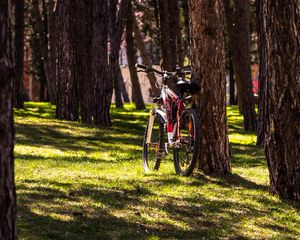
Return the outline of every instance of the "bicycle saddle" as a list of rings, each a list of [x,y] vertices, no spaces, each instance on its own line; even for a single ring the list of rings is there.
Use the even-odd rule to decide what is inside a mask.
[[[200,89],[198,84],[196,82],[192,82],[184,80],[182,77],[177,83],[176,85],[178,89],[181,93],[189,93],[193,94],[197,93]]]

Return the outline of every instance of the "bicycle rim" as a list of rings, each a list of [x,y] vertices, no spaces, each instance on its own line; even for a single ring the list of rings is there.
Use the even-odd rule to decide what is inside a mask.
[[[149,123],[148,124],[145,131],[143,147],[143,164],[145,171],[150,172],[159,169],[162,158],[163,158],[164,152],[163,132],[164,132],[163,124],[159,122],[159,119],[155,117],[155,118],[151,135],[151,138],[150,143],[146,143],[147,135],[148,131]]]
[[[200,135],[199,130],[199,119],[197,113],[192,109],[188,109],[183,112],[180,119],[180,144],[174,148],[174,162],[176,173],[185,176],[191,175],[198,159],[199,151],[199,139]],[[177,123],[175,126],[175,132],[177,132]]]

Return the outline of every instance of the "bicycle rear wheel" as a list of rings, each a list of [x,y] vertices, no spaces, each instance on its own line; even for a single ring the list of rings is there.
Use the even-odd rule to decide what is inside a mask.
[[[185,176],[190,176],[194,169],[199,156],[200,134],[199,119],[198,115],[194,109],[188,109],[183,111],[180,117],[180,142],[175,146],[174,151],[174,164],[176,173]],[[174,136],[176,136],[178,132],[177,122],[174,127]]]
[[[152,126],[148,125],[150,124],[150,119],[145,130],[143,145],[143,166],[145,170],[145,171],[150,172],[159,169],[161,161],[163,157],[165,152],[164,145],[164,124],[161,123],[157,117],[154,117],[154,120],[152,130],[148,131],[148,128]],[[149,133],[152,136],[148,136]],[[148,143],[147,141],[148,138]]]

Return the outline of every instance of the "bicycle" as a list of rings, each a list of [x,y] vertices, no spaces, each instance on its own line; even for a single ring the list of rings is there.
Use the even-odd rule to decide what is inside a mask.
[[[176,173],[185,176],[190,176],[194,169],[198,158],[200,141],[199,143],[200,132],[198,115],[195,109],[186,107],[192,103],[192,94],[196,93],[199,89],[198,84],[188,81],[186,75],[190,75],[191,71],[184,71],[178,67],[175,72],[160,71],[148,66],[140,64],[136,64],[136,68],[139,68],[138,72],[152,73],[162,77],[162,86],[159,86],[159,79],[156,83],[156,87],[161,88],[161,93],[159,97],[153,97],[153,103],[158,104],[150,112],[149,120],[145,130],[143,145],[143,163],[144,169],[148,172],[159,169],[162,159],[169,153],[168,148],[173,148],[173,160]],[[174,78],[178,80],[176,85],[179,91],[179,96],[167,86],[170,78]],[[167,134],[167,140],[165,143],[165,131]]]

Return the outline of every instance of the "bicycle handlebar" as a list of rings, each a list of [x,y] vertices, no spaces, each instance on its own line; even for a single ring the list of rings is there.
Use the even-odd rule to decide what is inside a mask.
[[[164,76],[162,75],[167,74],[169,76],[181,76],[179,75],[183,73],[186,74],[191,74],[191,71],[184,71],[180,69],[179,71],[170,72],[164,71],[160,71],[151,67],[141,64],[137,63],[135,65],[136,68],[140,68],[144,70],[148,73],[149,72],[154,72],[158,74]]]

